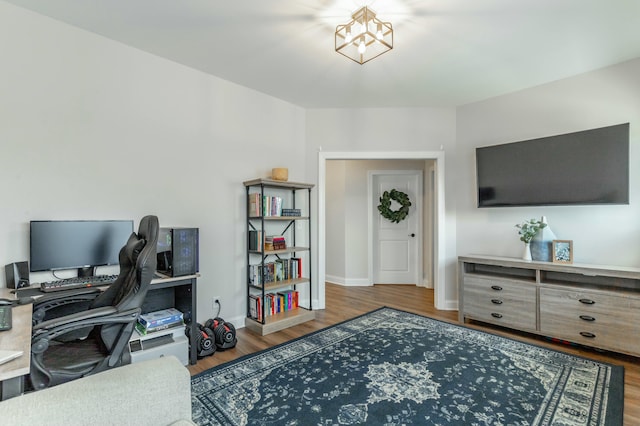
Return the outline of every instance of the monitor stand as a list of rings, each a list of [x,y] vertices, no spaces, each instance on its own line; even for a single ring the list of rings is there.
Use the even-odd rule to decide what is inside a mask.
[[[93,266],[87,266],[89,267],[84,267],[78,268],[78,272],[77,276],[80,277],[90,277],[95,276],[95,272],[96,268]]]

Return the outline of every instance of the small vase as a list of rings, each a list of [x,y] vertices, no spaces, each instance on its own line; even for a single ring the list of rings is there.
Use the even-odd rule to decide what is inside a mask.
[[[530,261],[532,260],[531,249],[530,243],[525,243],[523,256],[522,257],[523,260]]]
[[[531,242],[531,252],[533,260],[551,262],[552,260],[552,242],[557,238],[548,225],[546,226],[539,231],[533,238]],[[545,216],[542,215],[541,222],[546,224],[547,220]]]

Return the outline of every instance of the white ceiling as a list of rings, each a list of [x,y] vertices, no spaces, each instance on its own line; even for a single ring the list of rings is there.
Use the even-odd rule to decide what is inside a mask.
[[[307,108],[326,107],[400,107],[457,106],[526,88],[640,57],[640,0],[630,0],[261,0],[5,0],[11,3],[199,70]],[[394,49],[362,66],[334,51],[334,26],[349,21],[351,13],[364,5],[369,5],[382,21],[390,21],[394,28]]]

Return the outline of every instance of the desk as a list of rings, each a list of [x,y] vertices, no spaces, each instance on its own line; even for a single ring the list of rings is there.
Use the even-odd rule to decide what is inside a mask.
[[[21,394],[24,390],[23,377],[29,374],[30,366],[31,330],[32,304],[13,306],[12,319],[12,329],[0,333],[0,349],[23,350],[23,355],[16,359],[0,365],[1,398],[4,399]],[[174,307],[183,312],[185,321],[191,325],[190,335],[194,335],[197,331],[196,298],[196,285],[199,274],[186,276],[159,278],[153,279],[142,307],[143,313]],[[197,345],[190,345],[189,354],[189,361],[192,365],[197,363]],[[6,288],[0,288],[0,298],[7,298],[12,299],[17,297]],[[31,288],[39,288],[35,285]]]
[[[196,296],[196,289],[197,279],[200,275],[197,274],[185,276],[160,278],[153,279],[150,287],[142,307],[142,313],[151,312],[174,307],[183,313],[185,322],[189,324],[190,330],[190,336],[195,336],[198,331],[196,322],[197,318],[196,309],[197,305]],[[189,354],[189,363],[194,366],[197,362],[197,345],[190,345]]]
[[[19,305],[12,308],[12,329],[7,331],[0,332],[0,348],[12,350],[23,350],[23,355],[0,366],[0,380],[1,384],[0,395],[1,399],[6,399],[20,394],[24,391],[22,376],[29,374],[30,368],[31,328],[32,305]],[[0,291],[0,298],[7,298],[11,299],[15,296],[9,292],[9,289],[3,288]]]

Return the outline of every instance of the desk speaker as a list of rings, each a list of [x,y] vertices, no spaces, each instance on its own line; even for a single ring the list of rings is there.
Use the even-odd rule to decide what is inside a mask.
[[[18,289],[29,286],[29,267],[27,261],[23,261],[21,262],[17,262],[5,265],[5,272],[6,278],[7,288]]]

